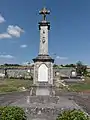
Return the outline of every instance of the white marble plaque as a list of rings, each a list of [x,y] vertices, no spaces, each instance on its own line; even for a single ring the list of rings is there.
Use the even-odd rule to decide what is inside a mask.
[[[41,65],[38,70],[38,81],[41,82],[48,82],[48,68],[45,64],[41,64]]]

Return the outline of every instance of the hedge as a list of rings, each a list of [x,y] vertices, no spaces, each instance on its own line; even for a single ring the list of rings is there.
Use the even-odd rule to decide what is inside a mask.
[[[76,109],[72,110],[69,110],[61,112],[58,116],[56,120],[90,120],[90,117],[85,114],[85,113],[80,110],[74,110]]]
[[[0,120],[27,120],[27,118],[23,109],[15,106],[16,107],[12,106],[7,106],[5,107],[0,107]]]

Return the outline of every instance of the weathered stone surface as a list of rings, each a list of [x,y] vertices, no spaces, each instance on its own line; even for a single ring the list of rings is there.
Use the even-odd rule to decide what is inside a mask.
[[[45,96],[26,96],[28,97],[24,97],[24,98],[19,100],[15,102],[10,104],[12,106],[17,106],[22,107],[25,111],[28,117],[28,120],[32,120],[37,118],[40,119],[52,120],[56,120],[57,115],[63,110],[74,109],[82,109],[72,100],[67,99],[69,98],[64,97],[60,96],[62,97],[54,96],[56,97],[51,96],[53,97]]]
[[[38,84],[38,71],[39,67],[41,64],[45,64],[48,68],[48,84],[52,84],[53,86],[53,64],[50,60],[52,59],[50,57],[48,60],[49,55],[46,59],[46,56],[45,55],[43,56],[44,55],[40,56],[40,60],[39,58],[36,62],[35,60],[34,67],[34,79],[33,84]],[[43,61],[46,60],[48,61]],[[42,56],[42,60],[41,58]],[[36,59],[37,59],[37,58],[36,57]]]
[[[33,85],[30,92],[30,96],[38,96],[39,95],[39,97],[42,93],[43,96],[47,96],[45,95],[50,96],[55,96],[55,87],[50,84],[46,83],[38,83],[37,85]],[[41,89],[41,94],[40,92]],[[37,94],[38,91],[38,95]],[[43,90],[43,91],[42,92],[42,90]]]
[[[48,89],[44,88],[37,88],[36,91],[36,96],[39,95],[50,95],[50,91]]]
[[[55,94],[59,96],[59,100],[56,101],[58,101],[57,104],[53,102],[51,104],[51,100],[50,102],[45,104],[41,104],[40,101],[38,104],[34,102],[32,103],[30,103],[30,97],[32,98],[32,96],[30,96],[30,92],[31,91],[26,91],[28,92],[19,92],[21,93],[16,92],[2,95],[0,95],[0,106],[5,105],[13,105],[23,107],[23,108],[25,111],[28,117],[28,120],[56,120],[56,118],[58,114],[62,110],[67,109],[80,108],[81,110],[81,107],[77,106],[77,105],[73,100],[75,99],[76,102],[83,107],[85,111],[87,111],[90,115],[90,96],[89,92],[88,94],[82,93],[84,94],[80,94],[72,92],[73,93],[67,92],[68,93],[57,91],[59,92]],[[47,99],[47,98],[48,97],[44,98]],[[54,98],[55,100],[55,95]],[[42,99],[41,100],[42,102]]]
[[[17,77],[21,75],[22,75],[23,78],[25,76],[28,77],[27,73],[28,69],[17,69],[19,68],[13,69],[9,69],[8,67],[7,72],[8,76],[11,77]],[[71,70],[72,72],[73,68],[61,68],[59,69],[53,68],[53,71],[52,70],[54,79],[56,76],[57,71],[59,74],[59,76],[63,74],[64,75],[68,76],[69,77],[71,73]],[[30,73],[33,77],[34,72],[34,68],[30,68]],[[4,69],[0,69],[0,73],[4,74]],[[53,67],[53,65],[51,66]],[[42,61],[42,63],[43,63],[43,62]]]
[[[39,54],[48,54],[48,25],[44,26],[40,25],[40,43]]]

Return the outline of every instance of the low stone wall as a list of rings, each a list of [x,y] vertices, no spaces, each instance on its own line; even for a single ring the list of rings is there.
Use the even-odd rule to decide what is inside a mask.
[[[30,78],[30,76],[33,76],[33,69],[8,69],[6,70],[7,72],[7,74],[10,79],[11,77],[14,78],[20,78],[18,77],[26,78]],[[4,69],[0,69],[0,73],[3,74],[5,73],[5,71]],[[30,72],[27,71],[29,70]]]
[[[34,73],[34,69],[33,68],[29,68],[25,69],[27,68],[21,69],[17,68],[13,69],[9,69],[8,67],[7,71],[8,77],[15,77],[22,76],[23,77],[32,75],[32,77]],[[55,78],[57,71],[59,74],[59,76],[62,75],[68,76],[69,77],[71,73],[71,70],[72,72],[73,68],[57,68],[59,69],[54,68],[53,70],[53,74]],[[5,70],[4,69],[0,69],[0,73],[4,74],[5,72]],[[27,71],[30,70],[30,73]]]
[[[15,69],[17,70],[7,70],[8,77],[22,77],[29,76],[30,75],[27,70],[19,70]]]
[[[72,70],[74,69],[72,68],[54,68],[54,73],[57,72],[61,73],[59,74],[65,74],[63,75],[69,76],[70,75]]]

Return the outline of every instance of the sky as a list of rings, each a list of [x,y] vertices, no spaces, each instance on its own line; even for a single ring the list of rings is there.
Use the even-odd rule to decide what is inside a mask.
[[[85,64],[86,64],[90,65],[90,0],[0,0],[0,64],[9,63],[17,63],[22,64],[27,62],[28,61],[32,62],[32,59],[36,57],[38,55],[40,38],[38,23],[42,20],[42,16],[39,15],[39,10],[41,10],[44,6],[51,11],[51,14],[47,16],[48,21],[50,21],[51,28],[49,32],[49,41],[48,39],[49,45],[48,44],[49,50],[49,55],[51,55],[54,59],[55,57],[55,63],[60,64],[66,64],[75,63],[80,60],[81,61]]]

